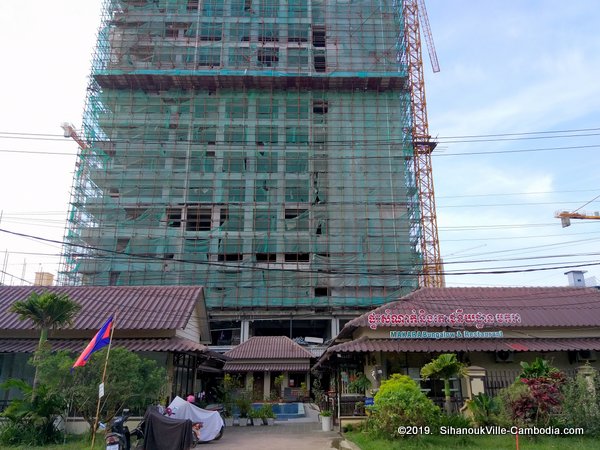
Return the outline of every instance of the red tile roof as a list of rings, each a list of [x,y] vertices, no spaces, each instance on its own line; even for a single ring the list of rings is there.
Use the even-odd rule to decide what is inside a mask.
[[[242,363],[226,362],[223,368],[224,372],[243,372],[266,371],[308,372],[310,368],[310,364],[308,362],[304,363]]]
[[[113,339],[112,345],[115,347],[122,347],[132,351],[140,352],[144,351],[151,352],[164,352],[168,351],[179,352],[205,352],[208,348],[203,345],[184,338],[174,337],[169,338],[125,339]],[[0,339],[0,353],[33,353],[37,347],[38,343],[38,339]],[[53,350],[65,350],[75,352],[83,351],[90,340],[76,339],[50,339],[49,341]]]
[[[251,338],[245,342],[240,344],[224,354],[232,360],[258,360],[281,359],[310,359],[312,354],[286,336],[258,336]]]
[[[111,314],[118,310],[116,330],[173,330],[185,328],[198,301],[202,299],[202,286],[146,286],[132,287],[110,286],[43,287],[37,286],[0,286],[0,330],[34,330],[31,321],[20,321],[16,314],[7,312],[8,308],[16,301],[25,299],[33,292],[41,293],[47,291],[66,294],[82,307],[72,326],[67,328],[73,330],[97,330]]]
[[[426,288],[418,290],[400,299],[377,308],[349,322],[338,337],[349,337],[357,327],[369,327],[369,314],[409,314],[423,310],[428,314],[443,314],[448,315],[460,308],[463,313],[504,314],[519,313],[520,322],[508,324],[493,324],[498,327],[600,327],[600,290],[592,288],[556,287],[520,287],[516,288]],[[393,327],[398,328],[403,325],[378,322],[377,327]],[[410,323],[406,326],[413,327],[426,325]]]

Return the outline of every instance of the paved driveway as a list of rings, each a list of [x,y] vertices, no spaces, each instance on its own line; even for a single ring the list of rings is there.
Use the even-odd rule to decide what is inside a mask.
[[[200,450],[221,449],[244,450],[328,450],[333,448],[332,443],[342,440],[338,432],[322,432],[319,423],[277,423],[272,426],[237,427],[227,427],[223,436],[219,441],[214,441],[200,447]]]

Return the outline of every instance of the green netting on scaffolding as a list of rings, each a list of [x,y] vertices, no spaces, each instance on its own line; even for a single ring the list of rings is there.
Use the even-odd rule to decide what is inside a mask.
[[[81,152],[74,181],[67,239],[89,248],[67,250],[64,275],[72,282],[103,285],[205,285],[208,307],[367,306],[383,303],[416,288],[420,258],[417,245],[419,234],[408,93],[392,81],[404,75],[398,59],[400,10],[394,1],[209,0],[112,0],[106,2],[83,124],[90,147]],[[256,69],[264,75],[259,83],[240,81]],[[285,90],[273,80],[290,75],[292,80]],[[210,76],[200,70],[208,68],[216,71]],[[325,84],[323,76],[337,79]]]

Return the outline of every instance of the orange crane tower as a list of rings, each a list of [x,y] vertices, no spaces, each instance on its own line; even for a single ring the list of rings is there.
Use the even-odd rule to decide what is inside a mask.
[[[403,0],[405,56],[408,74],[408,85],[410,92],[412,124],[412,139],[414,155],[414,169],[419,201],[421,228],[420,244],[423,261],[423,266],[419,281],[420,287],[444,287],[444,282],[442,262],[440,253],[431,159],[431,154],[437,144],[430,137],[427,114],[422,55],[422,51],[419,19],[422,20],[425,39],[428,46],[429,53],[434,73],[440,70],[425,7],[424,0]]]

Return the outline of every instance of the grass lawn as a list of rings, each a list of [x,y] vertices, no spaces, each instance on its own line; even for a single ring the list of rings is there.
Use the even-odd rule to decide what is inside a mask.
[[[479,449],[502,450],[516,449],[515,436],[423,436],[416,438],[400,438],[393,440],[374,439],[367,434],[355,431],[343,434],[347,439],[355,443],[363,450],[376,450],[451,449]],[[596,449],[600,450],[600,440],[596,438],[576,436],[558,437],[545,437],[533,438],[521,436],[519,440],[519,450],[540,450],[563,449],[591,450]]]
[[[91,450],[91,442],[86,438],[75,436],[68,436],[66,444],[59,444],[43,446],[4,446],[0,445],[0,450],[39,450],[43,449],[64,450]],[[106,447],[104,441],[104,433],[99,433],[96,437],[94,448],[94,450],[105,450]]]

